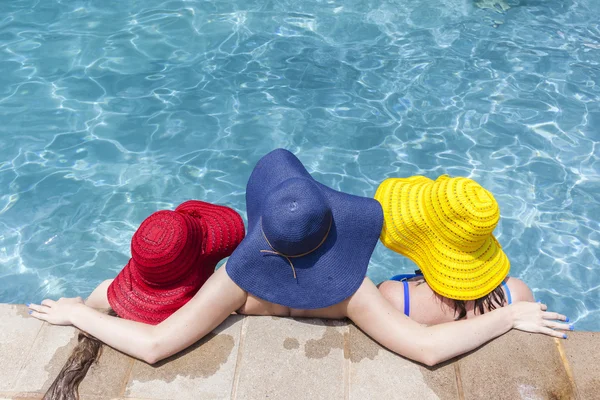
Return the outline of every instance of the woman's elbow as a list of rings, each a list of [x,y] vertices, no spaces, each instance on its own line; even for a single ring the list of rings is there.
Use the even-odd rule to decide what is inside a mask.
[[[429,348],[424,349],[423,351],[415,361],[420,362],[420,363],[428,366],[429,367],[433,367],[442,362],[443,361],[439,356],[435,350],[435,349],[429,347]]]
[[[169,355],[164,351],[164,347],[162,342],[161,342],[160,338],[151,335],[145,342],[141,350],[141,359],[145,362],[151,365],[155,364],[168,357]]]
[[[429,367],[433,367],[445,360],[443,360],[433,352],[429,352],[429,353],[424,355],[422,360],[420,362],[425,365]]]
[[[153,365],[160,361],[160,359],[152,355],[145,355],[142,360],[145,362],[149,365]]]
[[[150,365],[153,365],[157,363],[162,360],[161,356],[156,352],[150,349],[150,350],[145,351],[142,357],[143,361]]]
[[[160,356],[154,346],[150,344],[148,344],[141,349],[139,356],[140,359],[150,365],[152,365],[156,363],[161,360]]]
[[[421,351],[418,356],[415,360],[416,361],[425,365],[429,367],[432,367],[446,360],[443,357],[442,353],[439,348],[433,343],[423,343],[421,347]]]

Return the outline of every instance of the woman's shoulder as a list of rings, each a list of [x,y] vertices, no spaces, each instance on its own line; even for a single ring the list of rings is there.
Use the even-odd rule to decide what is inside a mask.
[[[511,293],[512,300],[513,302],[522,301],[534,301],[534,297],[532,292],[525,282],[517,278],[511,277],[507,277],[506,281],[505,281]]]
[[[404,292],[403,283],[398,281],[390,280],[386,280],[381,283],[377,286],[380,292],[386,300],[392,304],[396,309],[400,310],[404,310]]]
[[[409,280],[406,288],[409,290],[408,297],[410,301],[409,312],[410,318],[421,324],[430,325],[453,321],[453,313],[451,308],[444,299],[437,297],[428,285],[422,280]],[[403,282],[395,281],[385,281],[378,286],[380,292],[386,300],[398,310],[404,312],[405,294],[405,287]]]

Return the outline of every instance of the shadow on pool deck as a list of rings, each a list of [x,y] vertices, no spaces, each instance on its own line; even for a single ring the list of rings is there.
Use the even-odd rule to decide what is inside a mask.
[[[572,332],[566,341],[513,331],[466,355],[433,368],[428,368],[405,359],[382,348],[353,325],[343,321],[305,320],[282,318],[233,316],[207,337],[188,349],[154,366],[133,359],[105,346],[99,361],[91,368],[80,388],[81,400],[134,399],[441,399],[597,399],[600,386],[600,332]],[[76,341],[77,332],[74,328],[52,326],[29,317],[24,306],[0,304],[0,399],[40,399],[66,360]]]

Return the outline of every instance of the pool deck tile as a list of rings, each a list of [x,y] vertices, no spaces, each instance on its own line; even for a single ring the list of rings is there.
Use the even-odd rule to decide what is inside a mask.
[[[566,358],[574,379],[580,400],[600,399],[600,332],[575,332],[570,334],[569,339],[561,342],[566,354]]]
[[[419,399],[464,400],[485,398],[502,399],[597,399],[600,371],[600,332],[571,332],[567,341],[513,331],[462,357],[434,368],[429,368],[407,360],[379,346],[353,325],[342,321],[291,319],[287,318],[230,316],[227,321],[199,343],[155,367],[133,359],[105,346],[98,363],[91,368],[80,387],[81,400],[236,399],[282,398],[289,399]],[[0,304],[0,383],[0,399],[39,400],[65,363],[77,340],[77,329],[43,324],[27,315],[25,307]]]
[[[2,393],[0,391],[0,400],[41,400],[44,394],[40,393],[10,393],[12,392]]]
[[[461,358],[459,364],[461,378],[466,400],[487,398],[498,399],[569,399],[574,398],[573,388],[567,374],[556,345],[555,339],[546,336],[531,334],[515,331],[511,331]]]
[[[20,370],[24,366],[30,352],[32,345],[41,329],[43,324],[42,322],[33,318],[28,315],[27,307],[20,305],[1,305],[0,310],[0,391],[13,391]]]
[[[79,388],[80,395],[85,398],[95,396],[106,398],[113,398],[123,396],[135,360],[105,345],[101,350],[102,352],[97,363],[93,364]]]
[[[349,331],[348,325],[342,321],[264,317],[247,318],[241,349],[241,356],[238,362],[238,370],[232,399],[284,399],[288,400],[301,399],[344,399],[348,373],[344,355],[344,350]]]
[[[162,362],[152,366],[140,361],[135,361],[126,388],[124,396],[128,398],[172,399],[175,393],[178,400],[191,399],[229,399],[231,394],[238,353],[241,330],[244,320],[243,316],[231,316],[211,334],[186,350]]]
[[[16,384],[12,390],[16,392],[45,392],[52,383],[71,353],[72,350],[77,341],[77,331],[74,327],[56,326],[44,323],[34,343],[26,362],[26,367],[22,368],[17,380]]]
[[[451,400],[458,399],[454,366],[449,364],[434,368],[427,368],[397,355],[383,348],[354,326],[350,324],[350,336],[349,361],[350,365],[349,394],[349,400],[355,400],[370,399],[374,400],[403,399],[434,399]]]

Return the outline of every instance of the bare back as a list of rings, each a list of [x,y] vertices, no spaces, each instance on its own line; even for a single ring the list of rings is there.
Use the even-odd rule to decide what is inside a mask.
[[[329,307],[321,309],[304,310],[294,309],[264,300],[245,292],[246,296],[244,304],[235,312],[238,314],[248,315],[290,317],[300,318],[304,317],[311,318],[317,318],[340,319],[345,318],[345,307],[342,303]],[[103,282],[98,286],[86,300],[85,304],[90,307],[97,309],[107,309],[111,307],[108,301],[107,290],[113,280],[111,279]],[[220,273],[224,272],[225,268]]]

